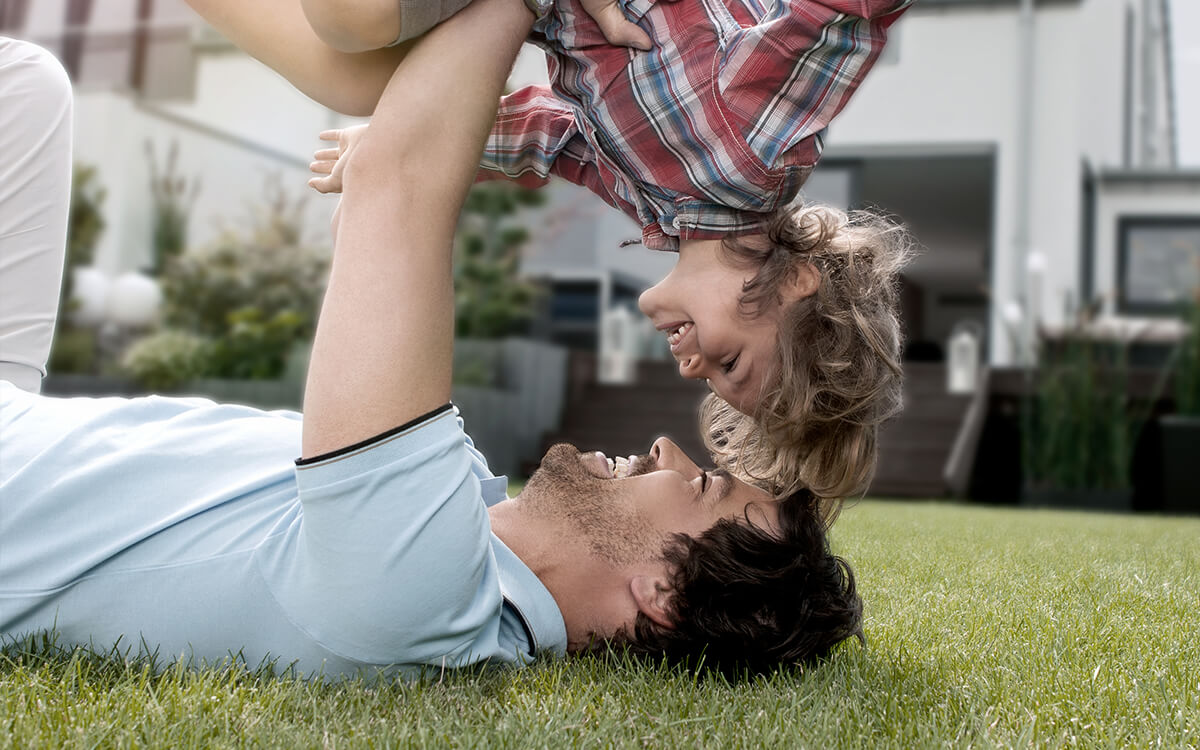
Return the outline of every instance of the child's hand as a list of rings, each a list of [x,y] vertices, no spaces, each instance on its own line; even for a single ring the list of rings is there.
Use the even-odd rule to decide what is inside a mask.
[[[621,6],[617,0],[580,0],[585,10],[599,26],[607,41],[618,46],[632,47],[644,51],[652,49],[652,41],[648,34],[624,16]]]
[[[336,141],[338,147],[318,150],[314,154],[314,161],[310,163],[310,170],[317,175],[309,180],[308,185],[321,193],[340,193],[342,189],[342,174],[345,168],[346,157],[355,146],[368,126],[364,124],[342,129],[324,131],[318,136],[321,140]]]

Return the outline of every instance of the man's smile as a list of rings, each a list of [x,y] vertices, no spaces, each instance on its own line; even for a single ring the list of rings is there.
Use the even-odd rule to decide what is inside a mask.
[[[630,471],[638,458],[634,455],[624,457],[608,458],[603,452],[598,451],[590,453],[582,453],[580,458],[591,473],[602,479],[611,479],[624,478],[630,475]]]

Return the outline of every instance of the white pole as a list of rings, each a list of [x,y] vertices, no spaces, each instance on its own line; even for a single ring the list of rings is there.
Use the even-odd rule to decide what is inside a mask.
[[[1015,152],[1016,166],[1015,188],[1017,192],[1016,196],[1013,257],[1011,266],[1014,289],[1013,297],[1022,301],[1027,305],[1031,304],[1028,294],[1026,267],[1031,240],[1031,208],[1033,187],[1032,174],[1032,146],[1036,82],[1035,71],[1035,25],[1034,0],[1021,0],[1019,15],[1019,44],[1018,57],[1019,65],[1018,128]],[[1029,346],[1036,331],[1036,324],[1031,315],[1026,315],[1024,335],[1026,346],[1016,356],[1027,361]]]

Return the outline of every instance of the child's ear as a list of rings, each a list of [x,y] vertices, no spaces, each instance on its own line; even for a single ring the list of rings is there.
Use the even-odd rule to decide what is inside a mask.
[[[674,629],[674,622],[670,614],[669,603],[672,590],[665,577],[654,575],[637,575],[630,579],[630,591],[637,605],[638,610],[660,626],[669,629]]]
[[[785,300],[794,301],[807,297],[815,293],[819,287],[821,279],[820,272],[814,264],[805,262],[796,266],[787,286]]]

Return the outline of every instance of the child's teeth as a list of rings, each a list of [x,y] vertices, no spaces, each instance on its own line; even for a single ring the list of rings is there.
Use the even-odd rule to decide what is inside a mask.
[[[674,337],[677,341],[682,338],[689,329],[689,323],[684,323],[677,328],[674,332]]]
[[[684,323],[671,332],[667,336],[668,342],[673,345],[679,342],[683,336],[690,328],[691,323]]]

